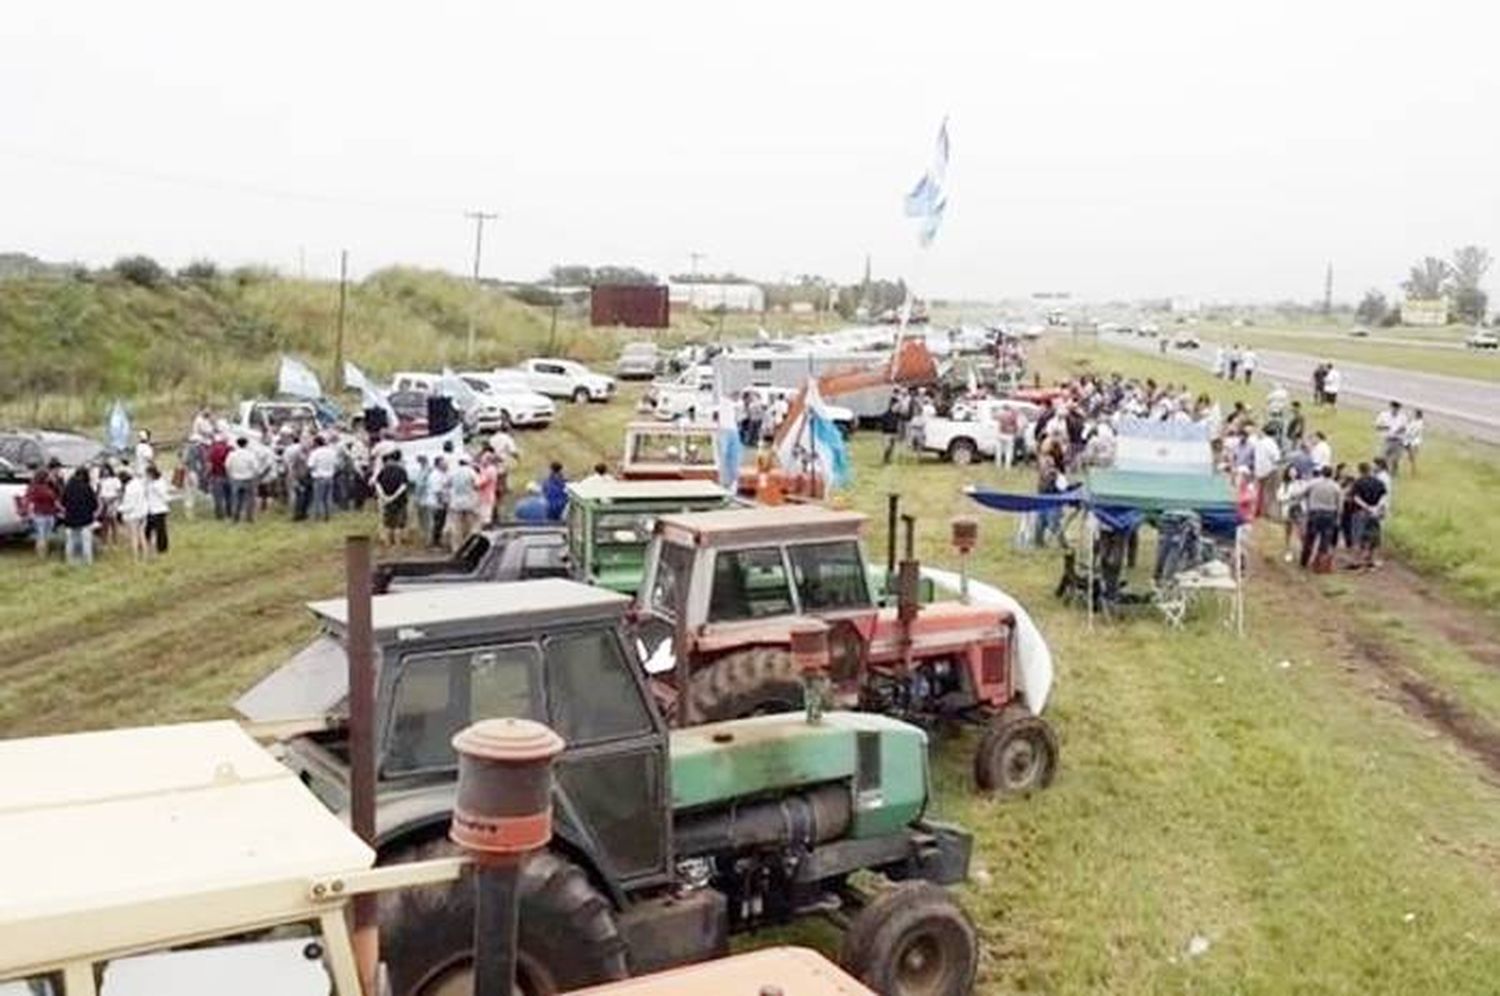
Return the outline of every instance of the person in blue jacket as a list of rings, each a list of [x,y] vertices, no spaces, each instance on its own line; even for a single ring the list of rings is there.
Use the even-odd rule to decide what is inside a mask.
[[[542,492],[547,504],[548,519],[559,522],[563,519],[568,501],[567,484],[562,464],[554,461],[550,466],[550,473],[543,484]]]

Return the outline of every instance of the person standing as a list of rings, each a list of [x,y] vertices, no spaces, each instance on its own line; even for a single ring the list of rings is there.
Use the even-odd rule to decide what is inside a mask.
[[[550,464],[550,472],[542,487],[542,493],[547,505],[547,513],[550,521],[562,521],[568,503],[567,484],[561,463],[555,461]]]
[[[473,532],[477,523],[479,500],[477,487],[478,476],[467,453],[461,453],[448,479],[448,525],[450,536],[450,549],[456,552]]]
[[[1381,543],[1381,522],[1389,493],[1386,487],[1373,472],[1370,463],[1360,463],[1358,467],[1359,475],[1350,487],[1349,497],[1354,506],[1353,529],[1353,540],[1359,556],[1357,568],[1368,569],[1375,567],[1374,556]]]
[[[416,459],[416,467],[414,475],[409,477],[409,487],[416,510],[418,543],[424,543],[431,534],[431,510],[427,503],[427,480],[431,473],[431,466],[426,454],[417,454]]]
[[[1253,348],[1247,347],[1244,352],[1241,359],[1241,364],[1244,376],[1244,381],[1247,385],[1251,383],[1258,361],[1258,357]]]
[[[151,550],[146,538],[145,529],[147,514],[146,479],[122,470],[119,476],[123,484],[119,512],[132,555],[138,560],[149,558]]]
[[[996,467],[1002,470],[1008,469],[1015,463],[1015,453],[1016,439],[1020,429],[1019,420],[1020,416],[1014,407],[1005,405],[999,408],[996,417],[997,428]]]
[[[1303,495],[1306,511],[1306,522],[1300,556],[1300,566],[1305,569],[1318,557],[1331,556],[1337,542],[1339,514],[1343,501],[1343,490],[1334,479],[1332,467],[1323,466],[1309,483]]]
[[[407,512],[409,501],[409,481],[398,452],[387,453],[374,481],[374,494],[381,513],[381,519],[387,543],[392,546],[404,543],[407,525]]]
[[[1294,556],[1292,551],[1294,541],[1301,542],[1305,533],[1306,515],[1306,493],[1310,482],[1304,478],[1295,465],[1288,465],[1282,472],[1276,496],[1284,526],[1283,549],[1283,560],[1287,563],[1292,562]]]
[[[1241,354],[1238,344],[1231,344],[1227,356],[1228,381],[1233,382],[1237,381],[1241,358]]]
[[[429,517],[431,525],[430,545],[434,547],[442,547],[448,512],[449,490],[449,477],[446,460],[442,455],[434,458],[433,466],[426,479],[424,503],[429,510]]]
[[[236,448],[226,456],[225,467],[231,493],[231,517],[234,522],[254,522],[257,484],[259,479],[260,463],[256,455],[250,448],[248,437],[240,436],[236,442]]]
[[[1314,433],[1313,442],[1308,452],[1314,469],[1319,471],[1333,466],[1333,449],[1327,438],[1325,433],[1320,430]]]
[[[1325,399],[1324,395],[1327,364],[1321,362],[1314,367],[1311,375],[1312,385],[1312,398],[1315,406],[1321,405]]]
[[[882,432],[884,445],[882,462],[885,466],[890,464],[901,433],[900,409],[902,397],[902,389],[897,387],[889,397],[886,409],[882,416]]]
[[[231,491],[226,466],[226,462],[231,450],[228,440],[222,433],[218,433],[213,438],[207,449],[206,463],[209,488],[216,520],[224,520],[232,517],[232,506]]]
[[[499,461],[493,452],[487,448],[480,455],[475,485],[477,499],[476,516],[476,528],[481,529],[487,528],[495,522],[496,514],[499,476],[497,466]]]
[[[23,502],[30,519],[36,554],[41,558],[47,557],[50,542],[61,508],[59,492],[47,470],[38,468],[34,473],[24,493]]]
[[[112,544],[115,538],[119,514],[119,507],[124,485],[111,464],[105,463],[101,469],[98,484],[99,512],[98,516],[99,528],[99,541],[106,544]]]
[[[1404,446],[1407,460],[1412,476],[1416,476],[1417,470],[1417,456],[1423,442],[1425,427],[1424,415],[1422,409],[1415,409],[1411,418],[1407,423],[1404,441]]]
[[[1336,409],[1338,396],[1341,388],[1342,375],[1332,363],[1328,363],[1324,372],[1323,381],[1323,398],[1326,404]]]
[[[307,467],[311,482],[311,518],[318,521],[328,521],[331,517],[331,506],[334,480],[339,464],[338,449],[328,444],[320,434],[314,437],[311,451],[307,457]]]
[[[138,435],[138,441],[134,450],[134,475],[144,480],[146,472],[146,468],[154,462],[154,448],[151,441],[152,437],[149,429],[141,429]]]
[[[66,531],[65,559],[68,564],[92,565],[94,558],[93,538],[100,503],[90,479],[87,468],[80,466],[73,471],[64,487],[61,497],[62,523]]]
[[[1285,434],[1289,443],[1294,446],[1301,445],[1305,432],[1305,418],[1299,400],[1291,400],[1290,405],[1290,412],[1286,423]]]
[[[1260,427],[1256,427],[1251,438],[1252,453],[1251,468],[1256,488],[1256,500],[1255,509],[1256,517],[1265,517],[1272,508],[1274,497],[1274,478],[1281,456],[1280,448],[1275,440]]]
[[[147,467],[145,487],[146,515],[144,534],[147,541],[153,543],[155,552],[159,554],[165,554],[169,548],[168,526],[169,504],[169,491],[168,484],[154,463]]]
[[[1373,423],[1377,433],[1377,447],[1375,455],[1383,458],[1390,472],[1393,476],[1398,472],[1399,460],[1405,449],[1406,436],[1408,423],[1400,402],[1392,399],[1387,410],[1380,412]]]

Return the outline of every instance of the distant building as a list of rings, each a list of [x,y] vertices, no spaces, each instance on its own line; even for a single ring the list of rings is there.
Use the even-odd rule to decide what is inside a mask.
[[[761,312],[765,310],[765,294],[760,286],[753,284],[727,283],[674,283],[668,284],[670,304],[674,307],[688,307],[698,310],[710,311],[721,308],[727,311],[742,312]]]
[[[1169,311],[1174,314],[1181,315],[1196,316],[1201,311],[1201,302],[1197,298],[1181,296],[1173,296],[1169,302]]]
[[[1430,327],[1447,325],[1449,305],[1445,297],[1434,299],[1419,299],[1407,297],[1401,304],[1400,311],[1402,324],[1410,326]]]

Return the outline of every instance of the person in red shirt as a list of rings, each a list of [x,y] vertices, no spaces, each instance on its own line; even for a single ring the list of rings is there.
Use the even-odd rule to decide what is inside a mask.
[[[57,517],[60,511],[60,497],[50,475],[44,469],[37,469],[25,491],[24,504],[30,519],[37,556],[46,557],[51,536],[55,528]]]
[[[215,518],[219,520],[224,520],[232,516],[230,483],[226,467],[226,461],[231,449],[228,438],[221,433],[215,435],[207,450],[207,466],[208,488],[212,498]]]

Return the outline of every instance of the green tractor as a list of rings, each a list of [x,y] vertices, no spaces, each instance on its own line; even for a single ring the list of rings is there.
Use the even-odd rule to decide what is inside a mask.
[[[843,964],[875,991],[890,994],[958,994],[970,991],[978,964],[975,928],[944,886],[965,880],[972,840],[964,831],[924,819],[930,795],[926,734],[900,720],[864,713],[784,713],[670,731],[651,694],[634,642],[623,634],[629,598],[562,578],[399,592],[374,598],[372,614],[378,676],[375,713],[377,843],[382,862],[397,863],[451,853],[447,832],[455,795],[454,735],[478,718],[513,715],[546,722],[568,745],[555,762],[555,836],[549,850],[529,859],[522,872],[518,972],[525,993],[554,993],[723,955],[731,935],[817,915],[843,927]],[[325,804],[340,814],[350,809],[346,652],[348,604],[342,599],[310,605],[323,630],[309,647],[242,697],[236,707],[246,719],[296,733],[283,741],[283,758]],[[397,996],[465,992],[471,970],[472,882],[393,893],[381,899],[382,954]]]

